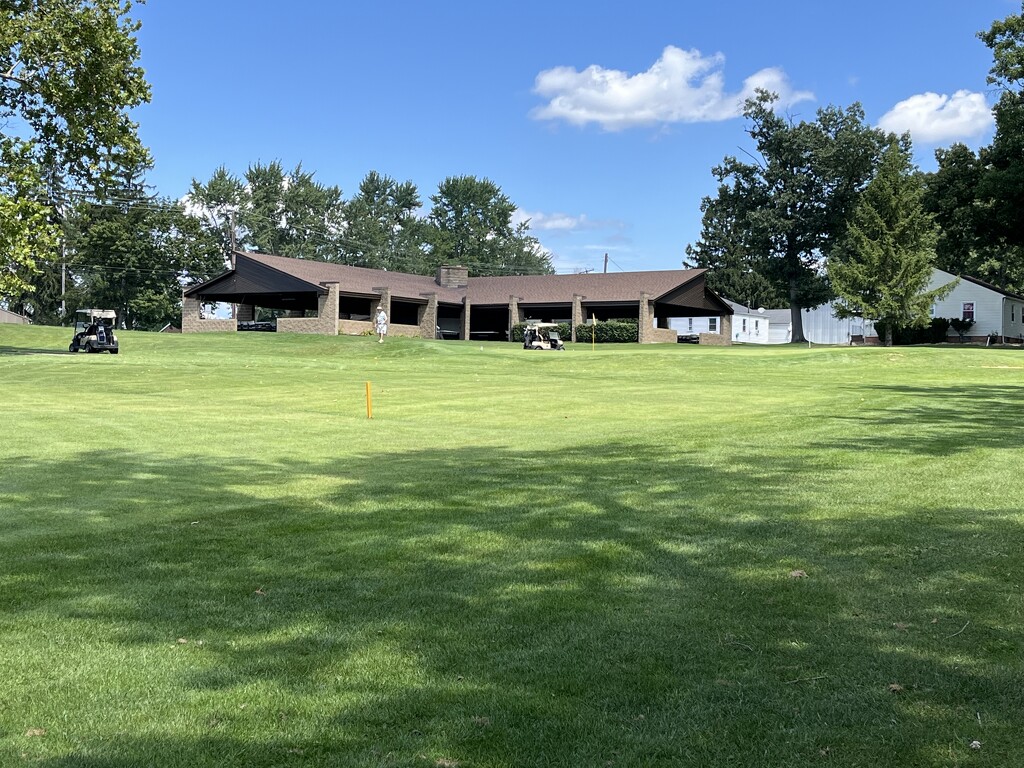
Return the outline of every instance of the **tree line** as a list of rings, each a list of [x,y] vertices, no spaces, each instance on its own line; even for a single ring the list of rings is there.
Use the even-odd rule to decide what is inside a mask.
[[[287,170],[280,162],[254,163],[240,177],[221,166],[207,180],[194,180],[184,201],[153,196],[144,183],[152,160],[129,113],[151,96],[141,67],[131,0],[11,0],[0,4],[0,301],[44,323],[60,322],[74,304],[114,307],[127,328],[154,328],[178,318],[181,288],[224,270],[231,248],[429,275],[441,263],[464,263],[474,275],[552,272],[550,258],[523,222],[514,223],[515,205],[493,181],[468,176],[446,178],[425,203],[415,185],[370,171],[350,199],[300,166]],[[823,107],[812,120],[797,121],[777,112],[775,95],[763,91],[747,102],[744,113],[754,150],[743,157],[727,157],[713,169],[718,193],[703,200],[701,238],[687,248],[687,263],[710,268],[709,283],[719,292],[750,305],[791,306],[794,341],[803,339],[800,310],[836,297],[838,312],[862,315],[896,328],[922,325],[933,296],[922,293],[932,266],[974,276],[1010,291],[1024,291],[1024,6],[1021,13],[996,22],[978,36],[994,53],[988,82],[1000,91],[992,143],[976,152],[960,143],[936,152],[938,170],[923,174],[912,165],[910,136],[894,136],[867,124],[860,105]]]
[[[443,180],[426,208],[415,185],[370,171],[347,201],[338,187],[322,184],[305,168],[285,169],[280,162],[253,163],[240,178],[221,166],[205,181],[194,180],[185,200],[173,200],[150,193],[144,181],[153,159],[140,141],[129,111],[150,99],[150,88],[140,67],[132,0],[11,0],[0,7],[0,301],[40,323],[55,324],[66,320],[78,305],[116,309],[119,324],[129,328],[155,329],[179,319],[182,288],[225,270],[232,248],[429,275],[443,262],[466,265],[471,275],[551,273],[551,258],[530,233],[528,222],[515,222],[516,206],[491,179],[459,175]]]
[[[943,291],[925,291],[934,266],[954,274],[967,274],[1014,293],[1024,289],[1024,16],[1008,16],[977,36],[994,52],[987,83],[999,89],[993,142],[976,153],[961,143],[936,151],[937,171],[923,174],[913,165],[910,135],[896,136],[866,124],[861,106],[819,108],[814,120],[796,121],[776,113],[776,95],[762,91],[746,102],[744,113],[755,149],[744,158],[729,156],[711,171],[718,182],[717,193],[702,200],[702,228],[699,240],[687,247],[687,264],[709,268],[708,282],[716,291],[752,306],[790,306],[793,341],[803,341],[802,311],[834,298],[837,314],[877,320],[888,329],[886,343],[891,343],[893,329],[922,327],[928,323],[930,307]]]

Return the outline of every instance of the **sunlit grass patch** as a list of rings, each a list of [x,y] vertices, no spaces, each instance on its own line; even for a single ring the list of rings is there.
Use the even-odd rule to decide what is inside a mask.
[[[1020,352],[996,350],[624,347],[532,357],[513,345],[389,340],[243,335],[173,337],[126,333],[118,357],[42,353],[67,347],[63,330],[0,327],[0,394],[7,418],[0,457],[0,763],[67,765],[488,765],[933,765],[982,758],[997,766],[1023,762],[1021,671],[1022,476],[1019,470]],[[374,419],[366,419],[365,385],[374,388]]]

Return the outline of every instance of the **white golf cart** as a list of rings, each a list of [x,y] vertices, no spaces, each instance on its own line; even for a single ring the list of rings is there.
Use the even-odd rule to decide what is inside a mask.
[[[529,323],[524,330],[524,349],[541,350],[566,350],[557,330],[559,324],[553,323]]]
[[[116,319],[116,312],[112,310],[90,309],[78,309],[76,314],[81,316],[76,320],[74,336],[68,351],[73,353],[83,350],[89,353],[97,353],[108,350],[111,354],[119,354],[118,341],[114,331],[114,326]]]

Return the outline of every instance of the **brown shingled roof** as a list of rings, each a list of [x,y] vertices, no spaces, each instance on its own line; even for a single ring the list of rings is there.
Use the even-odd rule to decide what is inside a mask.
[[[473,306],[506,306],[511,295],[523,304],[568,304],[579,294],[586,304],[638,302],[642,292],[653,298],[693,307],[703,306],[709,302],[702,278],[705,270],[701,269],[559,275],[541,275],[469,278],[467,288],[446,288],[439,285],[433,277],[248,252],[237,252],[236,269],[186,291],[188,295],[202,295],[203,289],[224,281],[238,281],[244,273],[263,281],[254,273],[267,269],[314,287],[331,282],[338,282],[341,293],[374,296],[382,288],[388,288],[393,298],[422,301],[426,294],[436,293],[440,302],[461,305],[466,297]],[[720,303],[715,296],[712,305],[717,308]],[[245,292],[254,293],[250,286]]]
[[[394,298],[422,300],[425,294],[436,293],[440,302],[462,304],[465,290],[443,288],[436,283],[433,277],[350,266],[310,260],[253,253],[237,253],[237,257],[248,258],[314,284],[338,282],[342,293],[374,295],[380,292],[374,289],[386,287]]]
[[[655,300],[703,274],[703,269],[660,271],[495,277],[469,278],[468,297],[472,305],[507,304],[510,296],[514,294],[522,303],[570,303],[575,293],[583,296],[586,302],[604,302],[639,301],[641,293],[647,293]]]

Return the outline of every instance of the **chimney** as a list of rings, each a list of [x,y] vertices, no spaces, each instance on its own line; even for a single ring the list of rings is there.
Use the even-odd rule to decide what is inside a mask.
[[[468,268],[460,266],[443,265],[438,267],[437,271],[436,282],[439,286],[447,288],[462,288],[468,286]]]

